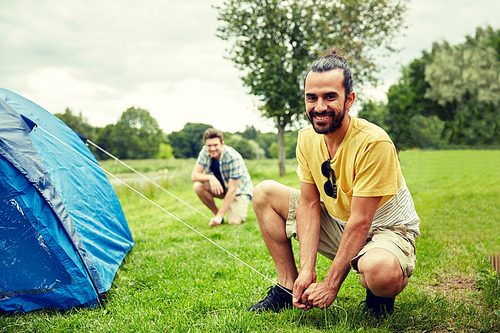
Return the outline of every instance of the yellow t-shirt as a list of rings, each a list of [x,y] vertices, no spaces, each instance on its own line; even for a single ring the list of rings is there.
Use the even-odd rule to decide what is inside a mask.
[[[330,158],[323,135],[317,134],[311,125],[299,131],[296,154],[298,161],[297,173],[301,181],[306,183],[315,184],[326,207],[331,216],[346,223],[351,213],[351,201],[353,196],[364,197],[383,196],[379,208],[392,197],[398,193],[398,189],[405,183],[402,175],[396,149],[386,132],[379,127],[365,120],[351,116],[349,128],[341,144],[331,162],[331,167],[335,174],[337,187],[337,199],[327,196],[324,190],[324,183],[328,180],[321,174],[321,166],[323,162]]]

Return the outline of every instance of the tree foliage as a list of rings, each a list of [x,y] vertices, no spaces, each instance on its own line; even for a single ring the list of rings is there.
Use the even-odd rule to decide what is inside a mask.
[[[258,97],[261,103],[259,109],[264,117],[274,120],[278,131],[280,174],[284,174],[285,142],[284,136],[286,127],[304,116],[304,107],[300,87],[300,82],[309,63],[322,51],[337,45],[341,46],[349,56],[354,73],[359,82],[376,81],[373,74],[377,71],[372,50],[385,46],[389,50],[390,41],[401,28],[407,0],[381,1],[357,0],[330,1],[326,0],[226,0],[222,7],[217,7],[221,24],[218,29],[217,37],[233,42],[227,56],[243,74],[242,79],[244,86],[250,88],[250,93]]]
[[[465,145],[488,145],[500,143],[500,32],[488,27],[484,29],[478,28],[474,37],[466,36],[466,42],[452,47],[446,42],[441,44],[435,43],[430,53],[424,51],[422,57],[414,60],[402,70],[402,76],[398,82],[390,87],[387,94],[388,100],[387,104],[370,102],[365,103],[358,115],[381,125],[389,134],[400,150],[415,147],[441,147],[446,144]],[[439,133],[440,139],[436,138]]]
[[[151,116],[147,110],[139,108],[131,107],[124,112],[115,125],[108,125],[99,131],[98,140],[97,144],[115,156],[121,159],[143,159],[156,157],[159,151],[162,140],[163,133],[156,120]],[[100,154],[101,159],[107,156]]]
[[[203,135],[206,129],[213,127],[211,125],[199,123],[186,123],[181,131],[173,132],[168,136],[170,143],[173,148],[173,153],[176,158],[196,158],[198,155],[204,144],[203,139]]]
[[[57,116],[61,120],[69,127],[74,131],[86,138],[94,141],[96,136],[96,130],[89,122],[87,118],[83,117],[82,113],[81,111],[78,115],[74,115],[70,108],[66,108],[64,113],[57,113],[53,115]]]
[[[425,79],[425,70],[430,61],[430,55],[424,52],[422,57],[414,60],[407,66],[402,69],[402,76],[397,84],[390,87],[387,96],[388,100],[387,105],[387,111],[385,115],[383,125],[399,149],[405,149],[415,147],[422,147],[421,143],[412,136],[410,129],[410,121],[416,115],[422,115],[427,117],[433,115],[437,115],[441,118],[447,118],[447,109],[440,105],[436,102],[426,97],[425,93],[429,87],[428,83]]]
[[[277,154],[276,152],[276,156],[273,157],[273,156],[270,151],[270,148],[274,142],[277,146],[277,141],[276,134],[272,133],[264,133],[258,132],[258,134],[255,140],[260,147],[263,148],[265,155],[266,159],[267,158],[277,158]]]
[[[410,132],[415,140],[424,148],[432,148],[436,149],[444,147],[445,141],[442,137],[442,133],[444,128],[444,122],[442,121],[436,116],[425,117],[425,116],[418,114],[411,118],[409,128]]]
[[[387,126],[385,122],[387,118],[387,109],[386,105],[382,102],[375,102],[371,100],[367,100],[369,101],[364,102],[361,108],[358,112],[357,117],[365,119],[371,122],[388,131],[389,131]]]
[[[229,135],[229,133],[224,134],[225,140],[225,144],[230,146],[240,153],[241,156],[245,159],[253,159],[256,157],[256,153],[254,150],[254,146],[252,146],[250,142],[254,140],[248,140],[239,134]]]
[[[249,126],[247,125],[244,132],[240,133],[236,133],[239,134],[244,138],[248,140],[255,140],[258,134],[258,132],[253,125],[251,126]]]
[[[413,138],[409,130],[410,122],[411,118],[417,114],[417,110],[415,107],[415,99],[418,97],[412,89],[411,80],[410,78],[412,74],[411,70],[403,70],[403,76],[398,83],[390,87],[387,94],[388,99],[387,108],[387,117],[384,122],[393,141],[398,149],[403,149],[418,146],[418,142]]]
[[[445,130],[450,136],[450,143],[471,145],[476,144],[492,144],[500,142],[500,55],[498,45],[500,30],[496,32],[489,27],[485,29],[477,28],[475,37],[467,36],[465,43],[453,46],[445,42],[441,44],[434,44],[430,62],[425,71],[425,79],[430,85],[425,96],[435,101],[447,109],[452,111],[447,119],[451,120],[447,125]]]
[[[466,43],[452,47],[447,43],[435,44],[433,48],[432,61],[426,68],[425,77],[430,86],[425,96],[436,101],[443,106],[449,103],[453,104],[458,108],[466,102],[472,96],[476,97],[478,102],[496,105],[500,104],[500,64],[497,51],[488,44],[488,30],[478,29],[475,38],[468,38]]]
[[[159,151],[156,157],[159,159],[167,159],[174,158],[173,151],[173,147],[169,144],[162,142],[161,142],[159,147]]]
[[[182,130],[167,135],[159,128],[158,124],[148,111],[140,108],[131,107],[124,112],[115,124],[108,124],[104,128],[94,127],[80,114],[75,116],[70,109],[66,108],[65,113],[55,115],[79,134],[92,141],[115,157],[122,159],[158,158],[162,159],[175,158],[196,158],[203,145],[203,132],[212,125],[197,123],[186,123]],[[225,143],[234,148],[246,159],[260,159],[271,158],[270,147],[277,142],[275,133],[262,133],[253,126],[246,126],[245,131],[241,133],[224,133]],[[287,158],[294,157],[296,139],[287,132]],[[91,150],[98,159],[109,159],[108,155],[100,150],[90,146]]]

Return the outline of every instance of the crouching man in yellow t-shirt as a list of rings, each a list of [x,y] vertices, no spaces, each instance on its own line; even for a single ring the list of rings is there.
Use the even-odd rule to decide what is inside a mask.
[[[352,88],[353,81],[349,63],[342,57],[340,50],[334,50],[329,54],[315,61],[308,70],[304,84],[305,102],[307,115],[312,125],[300,130],[297,144],[298,174],[300,181],[300,192],[273,181],[263,181],[254,190],[253,203],[263,238],[276,266],[279,283],[271,289],[262,301],[249,307],[248,311],[259,312],[265,310],[279,311],[293,305],[300,309],[323,308],[329,307],[335,299],[343,282],[351,268],[359,274],[361,285],[367,290],[365,312],[379,318],[394,312],[394,299],[405,287],[415,268],[415,238],[419,236],[419,218],[415,210],[412,198],[401,172],[396,149],[386,132],[377,126],[347,114],[356,99]],[[315,266],[318,252],[333,261],[324,281],[317,282]],[[300,271],[296,268],[290,238],[298,239],[300,247]]]

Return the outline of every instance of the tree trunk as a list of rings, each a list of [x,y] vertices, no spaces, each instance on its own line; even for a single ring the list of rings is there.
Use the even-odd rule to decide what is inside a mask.
[[[286,157],[285,142],[284,133],[285,135],[285,125],[278,123],[277,125],[278,133],[277,137],[278,143],[278,150],[279,168],[279,172],[280,176],[284,176],[286,175],[285,166]]]

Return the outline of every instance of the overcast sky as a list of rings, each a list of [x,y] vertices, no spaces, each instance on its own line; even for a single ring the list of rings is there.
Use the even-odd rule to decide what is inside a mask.
[[[131,106],[147,109],[166,133],[181,130],[187,122],[205,123],[228,132],[244,131],[246,125],[254,125],[258,130],[267,131],[273,130],[273,123],[260,117],[256,111],[253,99],[242,86],[239,74],[230,61],[223,58],[225,51],[230,45],[215,37],[217,11],[210,6],[222,4],[223,0],[116,0],[0,0],[0,87],[13,91],[43,107],[52,113],[62,113],[67,106],[76,114],[81,112],[93,126],[103,126],[116,122],[124,111]],[[408,27],[394,44],[403,51],[383,61],[388,69],[382,72],[382,84],[376,92],[364,91],[368,95],[383,99],[385,90],[399,78],[401,66],[420,56],[423,50],[430,50],[433,42],[446,40],[452,44],[463,43],[466,35],[474,34],[476,27],[489,25],[500,30],[500,0],[414,0],[410,3],[406,21]]]

